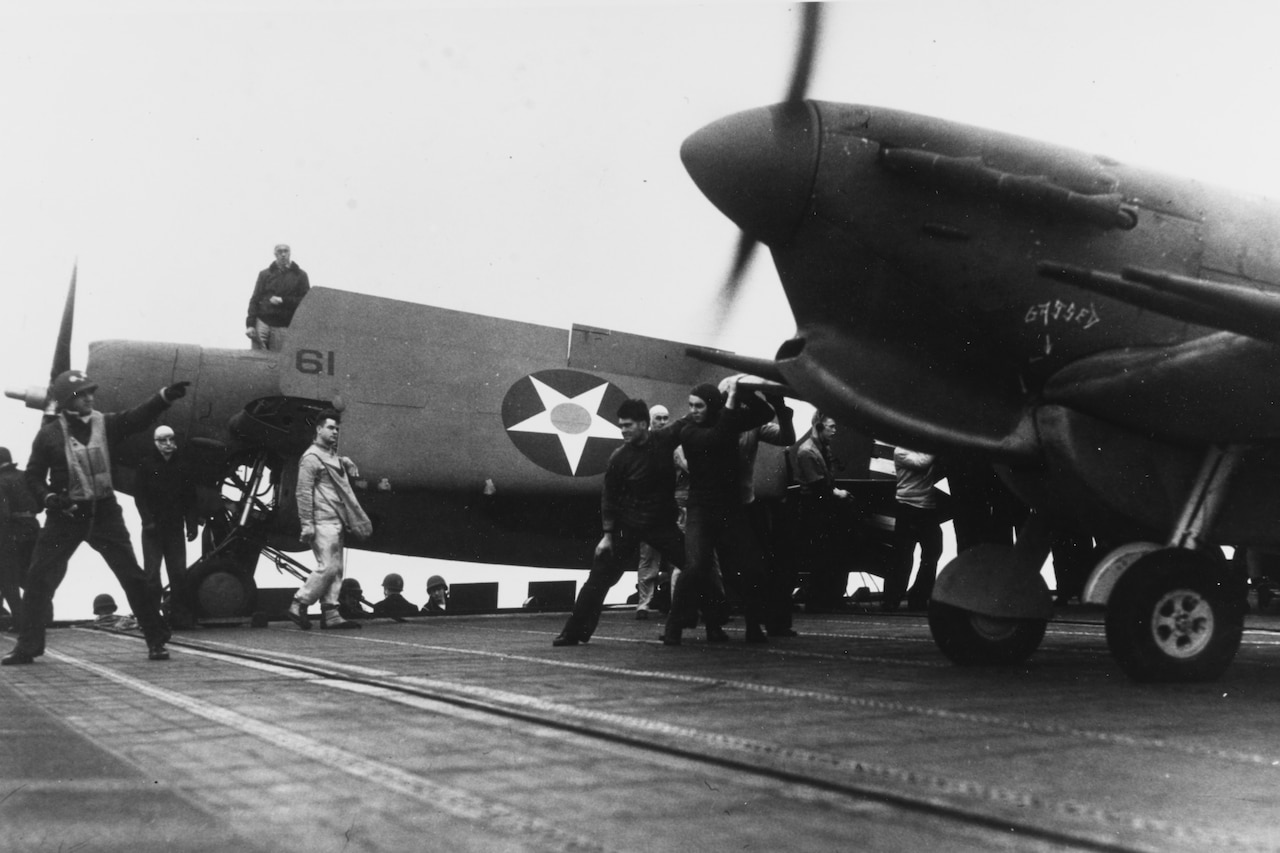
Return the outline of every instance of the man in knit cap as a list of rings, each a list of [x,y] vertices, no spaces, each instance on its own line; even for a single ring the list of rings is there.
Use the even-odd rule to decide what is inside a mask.
[[[723,571],[737,575],[746,605],[746,641],[768,642],[762,626],[766,618],[761,587],[765,569],[763,553],[751,527],[741,491],[739,435],[773,420],[777,415],[772,406],[753,392],[739,392],[740,377],[734,375],[717,386],[703,383],[690,390],[688,416],[675,423],[689,471],[689,492],[685,531],[686,563],[673,590],[673,600],[662,638],[666,645],[680,645],[682,628],[693,619],[701,597],[711,588],[713,557],[718,553]],[[709,629],[708,639],[720,638]]]

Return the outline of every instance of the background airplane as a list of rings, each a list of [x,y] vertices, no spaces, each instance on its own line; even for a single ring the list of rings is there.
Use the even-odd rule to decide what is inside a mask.
[[[721,277],[736,231],[698,194],[675,155],[675,143],[708,120],[776,98],[792,59],[796,11],[786,4],[489,7],[307,10],[268,2],[251,14],[158,6],[129,11],[88,7],[3,9],[0,59],[8,79],[24,81],[6,95],[6,116],[21,129],[0,169],[6,191],[0,277],[12,295],[0,347],[6,385],[26,383],[46,369],[67,269],[78,255],[82,277],[75,362],[84,364],[83,342],[105,339],[180,340],[226,350],[245,346],[239,323],[254,273],[270,260],[270,245],[288,239],[315,283],[565,329],[574,321],[769,357],[795,327],[770,264],[754,263],[734,314],[717,337],[704,288]],[[837,3],[827,18],[827,41],[809,92],[816,97],[859,100],[1006,130],[1242,188],[1277,187],[1270,151],[1274,111],[1254,109],[1273,71],[1267,35],[1275,13],[1252,4],[1079,3],[1058,7],[996,2],[974,9],[939,2]],[[21,450],[34,432],[33,413],[0,406],[4,441]],[[638,307],[618,318],[616,293],[645,294]],[[85,583],[91,590],[102,578],[93,560]]]

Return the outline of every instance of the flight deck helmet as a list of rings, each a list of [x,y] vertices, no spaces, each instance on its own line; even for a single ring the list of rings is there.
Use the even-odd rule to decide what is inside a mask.
[[[104,615],[116,612],[117,606],[112,596],[104,593],[96,596],[93,601],[93,611],[95,615]]]
[[[53,380],[49,388],[49,397],[61,407],[65,407],[76,394],[91,392],[97,389],[98,385],[90,380],[81,370],[69,370],[61,373]]]
[[[398,593],[403,591],[404,587],[404,581],[401,575],[397,573],[390,573],[385,576],[382,584],[385,589],[391,592]]]
[[[426,589],[430,592],[437,588],[447,588],[447,584],[441,575],[433,575],[428,578]]]

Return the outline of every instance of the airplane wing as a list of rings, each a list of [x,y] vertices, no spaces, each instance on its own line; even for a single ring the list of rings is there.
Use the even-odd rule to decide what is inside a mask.
[[[1280,435],[1280,425],[1272,406],[1280,389],[1280,300],[1280,295],[1257,287],[1185,277],[1146,269],[1126,268],[1118,274],[1048,261],[1039,265],[1040,274],[1137,306],[1218,331],[1169,347],[1136,347],[1105,351],[1070,363],[1047,380],[1042,399],[1111,420],[1145,434],[1165,436],[1175,441],[1200,442],[1211,435],[1215,442],[1241,443],[1271,440]]]

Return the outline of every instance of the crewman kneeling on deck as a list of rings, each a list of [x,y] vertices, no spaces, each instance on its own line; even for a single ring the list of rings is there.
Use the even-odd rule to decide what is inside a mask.
[[[167,386],[141,405],[124,412],[104,414],[94,409],[96,385],[80,371],[68,370],[55,377],[49,391],[60,412],[41,427],[33,443],[31,455],[25,474],[28,487],[47,511],[46,523],[36,542],[23,599],[24,617],[17,645],[0,665],[30,664],[45,651],[45,621],[35,615],[44,613],[65,576],[70,557],[84,541],[102,555],[117,579],[146,638],[150,660],[169,660],[165,644],[171,636],[136,558],[113,487],[111,457],[117,446],[128,436],[146,429],[173,401],[186,395],[187,381]]]
[[[383,586],[384,598],[373,605],[373,616],[378,617],[387,617],[398,618],[418,615],[418,607],[406,599],[402,594],[404,587],[404,579],[397,573],[390,573],[384,577]]]
[[[448,585],[441,575],[433,575],[428,578],[426,589],[427,589],[428,599],[421,609],[421,615],[442,615],[446,612],[448,603]]]
[[[619,406],[617,418],[624,442],[610,457],[605,474],[601,505],[603,535],[595,549],[592,568],[563,629],[553,641],[553,646],[570,646],[589,641],[597,626],[605,597],[626,571],[637,566],[640,542],[646,542],[676,568],[685,565],[684,535],[676,524],[677,511],[672,485],[675,479],[673,454],[679,433],[670,428],[650,431],[650,410],[644,400],[628,399]]]
[[[347,577],[341,582],[338,599],[339,613],[345,620],[370,618],[371,614],[363,605],[363,591],[358,579]]]

